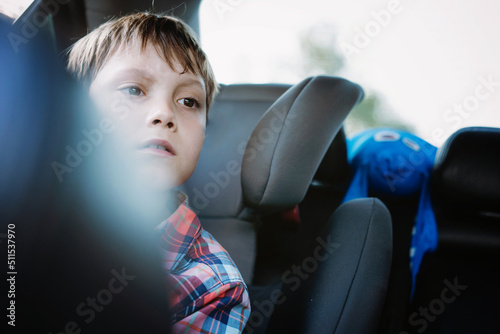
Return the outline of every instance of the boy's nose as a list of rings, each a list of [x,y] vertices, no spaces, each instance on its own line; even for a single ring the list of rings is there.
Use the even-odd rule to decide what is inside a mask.
[[[173,130],[176,128],[175,114],[174,113],[170,108],[166,107],[162,108],[159,108],[155,110],[149,115],[147,123],[150,125],[155,126],[163,126]]]

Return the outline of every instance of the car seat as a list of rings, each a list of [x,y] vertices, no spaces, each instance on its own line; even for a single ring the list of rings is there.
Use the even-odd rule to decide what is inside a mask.
[[[326,147],[319,147],[318,161],[312,161],[311,172],[307,177],[312,178],[322,157],[339,129],[345,116],[360,97],[360,89],[346,80],[322,77],[308,79],[297,85],[271,107],[266,114],[272,124],[255,131],[252,147],[246,148],[248,140],[267,108],[288,89],[289,85],[237,85],[223,86],[210,111],[205,143],[195,172],[182,188],[188,196],[192,207],[198,215],[203,224],[229,252],[240,269],[246,282],[252,283],[255,263],[257,230],[261,217],[257,217],[254,209],[245,202],[244,195],[243,176],[241,170],[244,161],[260,159],[264,159],[263,154],[272,160],[272,153],[265,150],[273,141],[281,137],[280,129],[276,128],[277,122],[287,122],[282,125],[294,126],[296,130],[306,126],[312,127],[315,123],[312,113],[306,118],[306,110],[313,110],[326,123],[324,112],[328,102],[333,111],[338,101],[346,101],[345,105],[340,107],[335,117],[337,124],[323,134],[316,131],[314,136],[302,129],[304,137],[299,136],[300,132],[293,133],[299,148],[313,147],[312,139]],[[294,100],[305,103],[304,93],[309,94],[311,99],[322,96],[315,89],[326,82],[332,85],[328,94],[332,96],[327,100],[318,101],[323,105],[323,109],[302,106],[303,110],[296,107],[292,110],[297,114],[304,113],[299,117],[292,113],[287,116]],[[296,203],[287,203],[266,212],[268,214],[293,207],[303,198],[299,198]],[[312,180],[308,180],[299,194],[294,194],[293,189],[287,189],[290,194],[303,197]],[[289,166],[281,169],[270,181],[279,180],[278,176],[286,177]],[[267,175],[265,171],[257,173],[256,169],[265,167],[258,164],[251,166],[253,172],[263,178]],[[246,182],[249,187],[255,186],[264,187],[263,179]],[[337,87],[348,91],[351,96],[342,95],[342,91],[335,92]],[[249,157],[244,160],[244,153]]]
[[[319,76],[305,80],[286,91],[258,121],[259,111],[252,99],[259,101],[260,94],[254,94],[243,86],[223,87],[220,97],[223,103],[219,106],[217,98],[211,110],[206,141],[197,169],[184,188],[203,225],[229,251],[250,287],[253,309],[246,332],[265,332],[268,324],[267,332],[364,333],[376,330],[389,273],[392,247],[390,217],[382,203],[374,199],[362,199],[347,203],[337,210],[323,230],[316,231],[316,239],[300,241],[303,245],[312,246],[312,253],[320,244],[339,245],[339,249],[331,252],[298,286],[283,276],[287,271],[281,273],[280,280],[264,285],[260,277],[255,276],[257,233],[261,224],[273,224],[266,217],[293,208],[303,200],[323,159],[331,147],[345,117],[362,95],[360,87],[340,78]],[[266,292],[280,291],[287,301],[278,306]],[[254,90],[273,91],[279,87],[259,85]],[[259,305],[268,305],[269,312],[263,312]],[[365,319],[362,323],[356,320],[361,313]],[[226,95],[229,90],[233,91],[234,97]],[[249,135],[248,144],[244,132]],[[254,295],[255,288],[261,292]],[[278,241],[280,234],[273,236]],[[253,282],[260,282],[256,288]]]
[[[419,267],[424,254],[435,250],[437,243],[437,230],[430,200],[429,179],[437,149],[417,136],[402,130],[386,128],[376,128],[363,131],[348,139],[348,157],[353,173],[352,181],[343,201],[355,198],[374,196],[380,199],[387,207],[392,216],[393,228],[393,244],[392,265],[389,286],[378,333],[399,333],[407,315]]]
[[[439,243],[437,252],[424,258],[417,282],[414,301],[407,320],[407,332],[446,333],[500,333],[499,306],[500,290],[498,283],[500,276],[500,176],[500,128],[473,127],[459,130],[452,135],[439,150],[431,180],[432,190],[432,199],[438,225]]]

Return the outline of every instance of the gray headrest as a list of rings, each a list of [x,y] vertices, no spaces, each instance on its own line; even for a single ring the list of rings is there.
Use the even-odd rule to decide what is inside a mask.
[[[456,212],[471,211],[500,213],[500,157],[500,128],[470,127],[461,129],[450,136],[438,153],[432,177],[434,197],[439,203],[444,205]]]
[[[259,121],[247,144],[242,163],[242,185],[245,204],[261,213],[269,213],[289,208],[301,202],[329,146],[341,127],[344,120],[350,111],[363,97],[363,91],[359,86],[344,79],[324,76],[317,76],[303,81],[287,90],[268,110]]]

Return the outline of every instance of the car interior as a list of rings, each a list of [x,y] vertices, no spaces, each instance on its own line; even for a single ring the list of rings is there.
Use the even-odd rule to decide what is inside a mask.
[[[348,138],[344,125],[346,118],[365,96],[364,88],[346,78],[314,74],[294,84],[272,83],[220,84],[220,90],[210,110],[205,142],[194,175],[181,187],[205,229],[226,248],[242,274],[249,291],[252,308],[244,333],[500,333],[500,327],[500,260],[500,129],[493,127],[465,127],[452,134],[438,150],[429,178],[429,187],[438,233],[438,249],[424,255],[416,280],[412,282],[409,251],[420,194],[396,197],[386,196],[371,190],[367,197],[344,202],[344,197],[354,176],[348,157]],[[136,11],[153,10],[182,18],[198,35],[200,31],[199,11],[201,0],[121,0],[34,0],[15,22],[9,17],[2,17],[2,24],[22,38],[5,42],[15,45],[17,61],[27,68],[51,68],[44,59],[51,56],[64,65],[68,47],[91,30],[115,16]],[[168,332],[159,312],[147,305],[147,300],[163,311],[166,306],[147,290],[147,281],[127,297],[124,309],[114,309],[94,332],[113,332],[114,319],[133,318],[119,329],[124,332]],[[74,312],[55,302],[38,320],[52,312],[62,312],[45,327],[64,328],[64,321]],[[8,189],[19,189],[18,198],[27,193],[26,186],[18,182]],[[44,16],[45,24],[26,34],[40,16]],[[63,267],[75,269],[68,256],[62,260]],[[50,289],[56,289],[65,282],[61,279],[50,283]],[[88,289],[95,289],[102,281],[94,277],[94,284]],[[58,138],[56,137],[44,142],[55,146]],[[44,267],[33,270],[33,275],[44,272]],[[107,268],[110,264],[103,260],[99,268]],[[32,166],[48,162],[33,160]],[[131,252],[131,259],[144,254]],[[75,214],[85,214],[83,205]],[[146,270],[144,262],[136,270]],[[52,74],[42,73],[41,77],[49,78]],[[1,211],[13,210],[10,204]],[[85,249],[82,243],[74,251]],[[71,240],[79,238],[75,231]],[[45,304],[38,300],[36,308]],[[134,298],[141,300],[134,306]]]

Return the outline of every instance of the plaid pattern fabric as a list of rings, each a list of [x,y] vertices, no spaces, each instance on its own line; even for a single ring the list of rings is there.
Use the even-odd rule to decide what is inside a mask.
[[[172,315],[173,333],[241,333],[250,315],[250,303],[247,288],[236,266],[225,249],[214,239],[212,235],[203,229],[195,213],[188,208],[186,199],[171,216],[161,226],[162,233],[160,240],[160,245],[162,253],[163,265],[168,274],[169,286],[173,290],[170,299]]]

